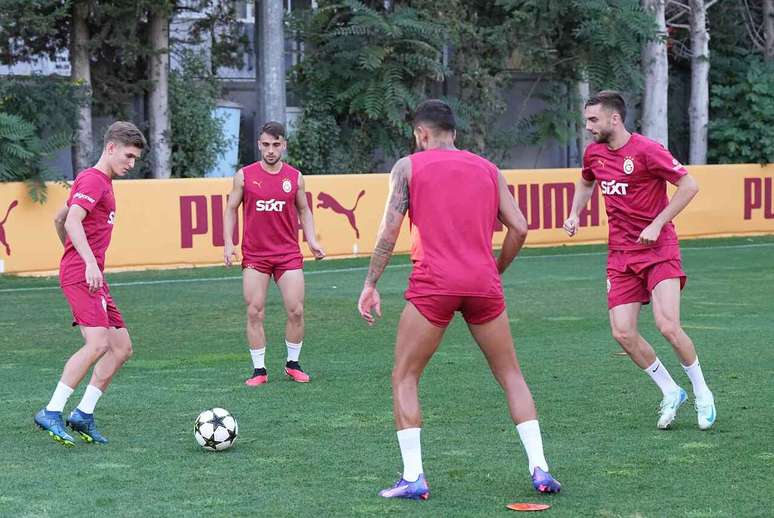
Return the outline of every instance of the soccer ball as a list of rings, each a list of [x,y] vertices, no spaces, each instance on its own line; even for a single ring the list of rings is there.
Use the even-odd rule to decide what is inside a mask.
[[[238,433],[238,425],[236,419],[227,410],[220,408],[212,408],[201,413],[196,420],[195,427],[194,436],[199,445],[208,450],[213,451],[221,451],[227,449],[233,445],[236,440]]]

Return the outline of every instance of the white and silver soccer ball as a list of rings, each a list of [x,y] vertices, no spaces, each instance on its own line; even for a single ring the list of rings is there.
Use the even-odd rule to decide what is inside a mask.
[[[238,425],[236,419],[227,410],[220,408],[213,408],[204,411],[196,418],[194,436],[199,445],[208,450],[213,451],[221,451],[230,448],[236,440],[238,435]]]

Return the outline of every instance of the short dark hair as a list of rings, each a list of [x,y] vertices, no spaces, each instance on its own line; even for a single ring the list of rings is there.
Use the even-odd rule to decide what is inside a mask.
[[[274,137],[275,138],[284,138],[286,134],[284,125],[279,122],[275,121],[269,121],[264,124],[261,128],[261,130],[258,136],[260,139],[260,134],[265,133]]]
[[[116,143],[125,146],[133,146],[142,149],[147,148],[147,142],[143,134],[133,123],[124,121],[117,121],[110,125],[104,135],[104,146],[109,142]]]
[[[613,90],[603,90],[588,99],[585,105],[586,107],[594,105],[601,105],[605,108],[616,112],[620,114],[622,121],[625,121],[626,117],[626,103],[621,93]]]
[[[445,131],[454,131],[456,128],[456,121],[451,107],[444,101],[437,99],[430,99],[421,103],[417,106],[413,120],[414,127],[427,124],[430,128]]]

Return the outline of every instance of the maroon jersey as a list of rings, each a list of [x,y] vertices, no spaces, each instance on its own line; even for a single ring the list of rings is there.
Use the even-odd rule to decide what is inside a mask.
[[[496,166],[484,159],[467,151],[440,149],[433,149],[411,155],[412,174],[409,189],[409,213],[411,229],[411,258],[413,265],[406,297],[434,294],[488,297],[503,297],[502,285],[492,250],[492,240],[499,210],[498,173]]]
[[[298,240],[298,216],[295,200],[299,185],[300,172],[292,167],[284,163],[278,173],[268,173],[259,162],[243,167],[244,182],[243,197],[243,228],[242,253],[244,258],[289,255],[301,255]]]
[[[79,173],[71,188],[67,203],[68,208],[76,204],[88,212],[82,222],[87,241],[95,257],[100,271],[104,271],[105,255],[111,239],[115,217],[116,207],[111,178],[106,174],[95,168],[90,168]],[[60,282],[62,286],[85,282],[85,263],[73,245],[68,235],[65,242],[65,250],[60,263]]]
[[[584,155],[582,177],[589,181],[597,181],[604,196],[609,228],[609,250],[633,250],[678,243],[676,232],[671,221],[664,225],[657,241],[651,245],[636,243],[640,234],[669,203],[665,182],[675,184],[688,172],[661,144],[634,132],[627,143],[618,150],[610,150],[606,144],[593,143],[588,146]]]

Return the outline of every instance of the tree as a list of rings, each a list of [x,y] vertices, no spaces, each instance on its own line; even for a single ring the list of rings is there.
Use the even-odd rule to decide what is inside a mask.
[[[706,6],[704,0],[690,0],[691,13],[690,22],[691,44],[692,49],[691,58],[691,93],[689,109],[690,133],[690,142],[689,163],[694,164],[706,164],[709,114],[709,70],[710,66],[709,51],[709,36],[706,19]]]
[[[668,100],[668,65],[666,41],[667,35],[665,13],[665,0],[642,0],[642,8],[652,13],[657,23],[657,36],[648,42],[643,49],[641,61],[643,69],[644,81],[641,126],[642,134],[659,142],[666,146],[668,145],[668,120],[667,116]]]
[[[774,0],[761,0],[761,5],[750,4],[750,0],[742,0],[742,4],[740,7],[748,34],[755,48],[762,52],[767,62],[774,63]]]
[[[163,3],[150,10],[150,20],[149,37],[153,53],[150,58],[150,78],[152,82],[150,87],[149,98],[150,155],[152,175],[156,178],[168,178],[171,174],[171,166],[170,162],[171,148],[169,140],[170,134],[170,127],[168,93],[169,57],[169,20],[171,5]]]
[[[84,101],[80,104],[72,154],[73,172],[78,172],[90,167],[94,158],[92,127],[92,105],[91,101],[92,93],[89,40],[89,30],[87,22],[90,12],[88,0],[75,0],[72,5],[72,12],[70,40],[71,81],[81,90]]]
[[[258,136],[261,127],[266,121],[273,120],[286,125],[286,77],[284,47],[284,2],[280,0],[255,0],[255,27],[256,85],[258,101],[258,106],[255,121],[255,135]],[[256,157],[260,153],[256,146]]]

